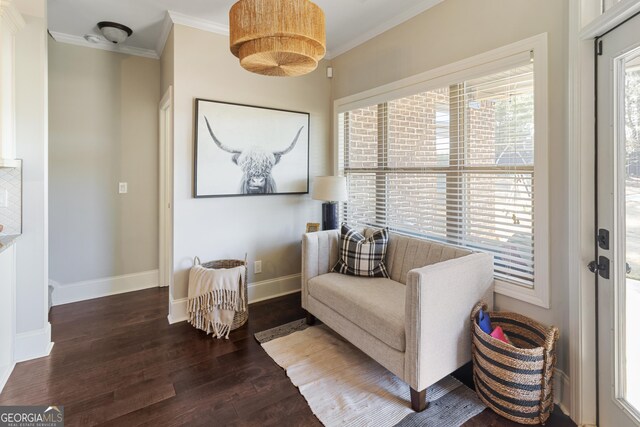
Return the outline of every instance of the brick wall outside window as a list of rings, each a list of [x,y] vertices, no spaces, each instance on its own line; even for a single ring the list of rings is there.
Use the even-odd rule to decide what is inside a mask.
[[[526,79],[531,78],[530,65],[500,74],[425,92],[339,114],[340,169],[349,179],[349,201],[344,205],[343,219],[355,225],[387,226],[398,232],[404,232],[494,253],[497,273],[512,276],[529,284],[533,279],[533,92]]]

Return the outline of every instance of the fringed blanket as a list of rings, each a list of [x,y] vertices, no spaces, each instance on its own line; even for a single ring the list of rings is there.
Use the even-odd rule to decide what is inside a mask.
[[[245,270],[244,266],[226,269],[209,269],[196,264],[190,271],[189,277],[188,306],[189,323],[195,327],[204,331],[208,334],[212,333],[218,338],[224,337],[228,339],[236,311],[240,312],[246,310],[244,292],[244,274]]]

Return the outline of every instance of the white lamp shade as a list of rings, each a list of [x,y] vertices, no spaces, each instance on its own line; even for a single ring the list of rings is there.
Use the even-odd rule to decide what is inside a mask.
[[[127,39],[128,36],[126,32],[118,28],[110,27],[105,27],[101,30],[106,39],[114,43],[120,43]]]
[[[329,201],[335,202],[348,200],[347,185],[346,178],[339,176],[319,176],[314,179],[314,182],[312,194],[312,198],[316,200]]]

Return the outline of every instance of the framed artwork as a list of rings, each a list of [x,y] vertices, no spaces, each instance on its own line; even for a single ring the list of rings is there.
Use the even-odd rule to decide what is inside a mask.
[[[320,223],[307,223],[306,226],[306,232],[308,233],[320,231]]]
[[[307,194],[309,189],[309,113],[290,111],[200,99],[196,99],[194,179],[194,194],[195,198],[241,196],[296,194]]]

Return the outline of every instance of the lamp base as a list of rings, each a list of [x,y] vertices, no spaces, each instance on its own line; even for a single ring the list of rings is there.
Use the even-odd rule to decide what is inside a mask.
[[[338,229],[339,226],[338,221],[338,203],[332,202],[327,202],[322,204],[322,230],[331,230]]]

